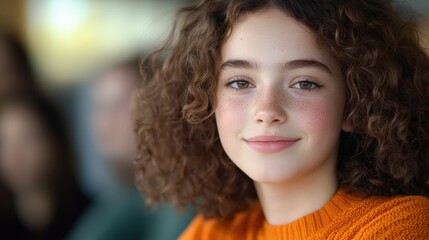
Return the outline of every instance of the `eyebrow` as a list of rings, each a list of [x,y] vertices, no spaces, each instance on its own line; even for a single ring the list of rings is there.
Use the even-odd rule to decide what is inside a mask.
[[[293,60],[280,65],[286,70],[291,70],[301,68],[313,68],[332,74],[332,73],[328,66],[324,64],[323,63],[313,59],[296,59],[298,60]],[[258,63],[250,61],[238,59],[232,59],[226,61],[221,65],[221,69],[232,68],[257,69],[261,68],[260,67]]]
[[[248,61],[246,60],[232,59],[226,61],[221,65],[221,69],[230,68],[236,68],[253,69],[259,69],[260,67],[257,63]]]

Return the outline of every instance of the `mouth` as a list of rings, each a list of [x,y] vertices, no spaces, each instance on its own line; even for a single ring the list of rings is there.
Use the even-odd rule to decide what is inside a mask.
[[[294,145],[294,144],[300,140],[300,138],[291,138],[279,136],[255,136],[257,137],[253,137],[245,139],[244,140],[249,146],[252,149],[257,152],[264,153],[275,153],[283,151],[289,148]]]

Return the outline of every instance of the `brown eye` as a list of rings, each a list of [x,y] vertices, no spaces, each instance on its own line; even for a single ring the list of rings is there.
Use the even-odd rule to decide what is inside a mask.
[[[249,86],[249,82],[244,81],[241,81],[237,82],[237,87],[241,89],[246,88]]]
[[[253,88],[255,86],[253,85],[249,82],[245,80],[234,80],[227,84],[230,87],[237,90],[245,89],[249,88]]]
[[[304,82],[300,82],[299,85],[301,89],[311,89],[313,85],[313,84],[307,81],[302,81]]]
[[[319,87],[319,85],[313,82],[306,80],[305,81],[301,81],[293,85],[293,88],[295,88],[303,90],[311,90]]]

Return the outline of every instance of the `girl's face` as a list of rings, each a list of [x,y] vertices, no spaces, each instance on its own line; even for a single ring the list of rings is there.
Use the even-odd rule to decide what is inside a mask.
[[[219,135],[224,149],[232,161],[254,181],[262,183],[274,183],[287,182],[320,169],[327,169],[326,165],[335,167],[340,132],[343,126],[343,111],[345,104],[345,88],[338,63],[331,55],[316,42],[316,35],[308,28],[280,10],[271,8],[263,11],[251,14],[235,25],[231,34],[222,47],[221,58],[221,68],[218,80],[216,118]],[[331,174],[335,171],[330,169]]]
[[[39,120],[34,113],[24,107],[11,107],[3,111],[0,117],[0,175],[2,179],[13,192],[21,192],[26,191],[45,183],[50,167],[52,164],[53,144]]]

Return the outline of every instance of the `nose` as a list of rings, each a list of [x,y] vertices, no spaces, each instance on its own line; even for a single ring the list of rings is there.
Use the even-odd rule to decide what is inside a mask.
[[[258,98],[256,100],[256,110],[254,115],[254,119],[256,123],[268,126],[277,125],[281,125],[287,121],[287,115],[285,109],[286,99],[281,92],[282,89],[269,89],[260,93]]]

